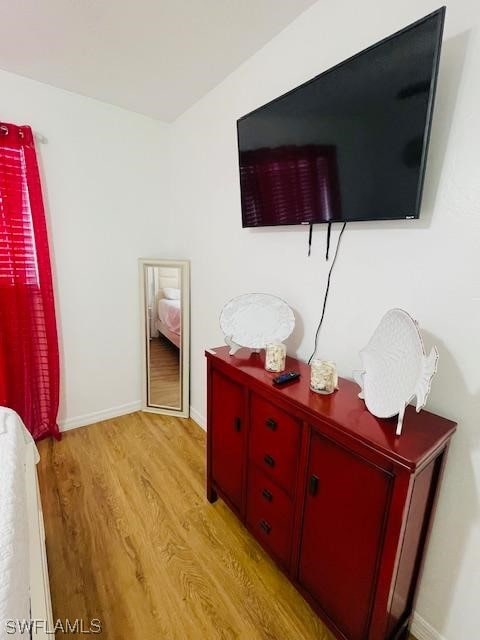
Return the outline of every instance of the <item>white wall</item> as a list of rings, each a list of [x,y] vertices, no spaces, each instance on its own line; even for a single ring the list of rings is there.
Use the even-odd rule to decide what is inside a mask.
[[[478,594],[480,590],[480,540],[479,509],[480,459],[478,421],[480,406],[479,330],[480,322],[480,183],[478,154],[480,147],[480,43],[479,34],[480,6],[476,0],[457,0],[449,4],[435,118],[421,221],[351,224],[347,228],[333,280],[327,314],[320,340],[320,354],[335,360],[346,377],[358,364],[358,350],[365,344],[383,313],[395,305],[406,309],[419,320],[429,347],[434,342],[440,349],[440,364],[428,407],[459,422],[446,471],[417,608],[420,615],[448,640],[472,640],[478,636]],[[327,267],[324,261],[325,228],[315,229],[313,256],[307,259],[307,230],[302,228],[242,230],[236,145],[235,121],[238,117],[434,9],[439,3],[423,0],[386,3],[379,0],[364,0],[360,5],[342,0],[317,3],[172,125],[174,244],[178,255],[192,259],[192,405],[195,416],[205,416],[205,368],[203,349],[223,342],[217,318],[225,300],[248,291],[273,292],[290,302],[297,314],[297,330],[288,347],[304,359],[309,356],[322,303]],[[430,638],[427,625],[417,626],[416,632]]]
[[[166,126],[154,120],[102,103],[0,71],[1,120],[28,125],[48,140],[46,144],[36,144],[42,169],[56,284],[57,311],[61,342],[61,394],[60,421],[66,426],[81,424],[139,406],[140,396],[139,303],[137,257],[162,257],[166,255],[167,237],[162,231],[161,219],[169,212],[167,166],[168,131]]]
[[[43,170],[53,252],[62,350],[62,385],[61,420],[71,426],[137,405],[140,397],[140,371],[137,260],[139,256],[192,258],[192,406],[196,416],[205,416],[205,379],[204,348],[222,343],[217,316],[225,300],[247,291],[267,291],[287,299],[297,313],[297,328],[288,349],[302,358],[310,356],[328,268],[324,261],[325,229],[316,228],[312,258],[307,258],[307,237],[305,228],[241,230],[235,119],[438,6],[426,0],[405,0],[401,4],[367,0],[360,4],[318,2],[170,127],[108,105],[0,71],[1,120],[29,124],[49,141],[38,148]],[[476,611],[480,582],[480,530],[479,521],[480,449],[477,422],[480,411],[479,327],[480,313],[480,185],[478,153],[480,146],[480,86],[477,79],[480,66],[480,7],[475,0],[452,0],[449,7],[421,221],[348,225],[334,276],[327,314],[320,341],[320,353],[337,361],[341,373],[347,377],[358,364],[357,350],[365,344],[384,311],[395,305],[409,310],[423,326],[427,344],[437,343],[442,358],[429,403],[431,409],[460,422],[448,463],[417,608],[420,615],[447,640],[471,640],[477,637]],[[416,627],[418,636],[431,637],[428,626]],[[173,215],[170,211],[169,169],[172,173]]]

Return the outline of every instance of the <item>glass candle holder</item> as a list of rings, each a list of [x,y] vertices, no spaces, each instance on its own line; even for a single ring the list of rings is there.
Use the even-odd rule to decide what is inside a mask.
[[[315,392],[321,394],[332,394],[338,387],[338,377],[335,362],[316,359],[311,362],[311,368],[310,389]]]
[[[284,371],[285,367],[286,353],[286,346],[281,343],[269,343],[266,345],[265,368],[267,371],[276,372],[280,372]]]

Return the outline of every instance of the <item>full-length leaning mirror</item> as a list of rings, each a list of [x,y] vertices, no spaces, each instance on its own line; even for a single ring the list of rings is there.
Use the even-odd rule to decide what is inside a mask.
[[[143,410],[184,417],[189,416],[189,302],[190,298],[189,283],[189,261],[139,259],[140,273],[142,328],[143,376]]]

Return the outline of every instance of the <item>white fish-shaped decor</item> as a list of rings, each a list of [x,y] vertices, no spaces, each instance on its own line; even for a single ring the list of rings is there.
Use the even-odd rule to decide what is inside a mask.
[[[416,396],[416,411],[419,412],[425,405],[430,391],[432,378],[436,371],[439,354],[437,348],[433,347],[427,357],[416,321],[406,312],[400,309],[391,309],[385,314],[366,347],[360,353],[363,370],[353,372],[355,381],[362,387],[359,397],[364,399],[368,410],[377,417],[388,418],[398,414],[396,435],[401,435],[405,408]]]

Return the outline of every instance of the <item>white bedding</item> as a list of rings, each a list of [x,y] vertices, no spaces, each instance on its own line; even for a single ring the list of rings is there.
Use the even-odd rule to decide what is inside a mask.
[[[27,447],[34,447],[33,441],[17,414],[12,410],[0,407],[0,639],[9,638],[25,638],[25,634],[7,632],[5,620],[14,619],[28,620],[30,616],[30,577],[27,499],[25,471]],[[38,453],[35,448],[35,452],[38,462]]]
[[[162,298],[158,301],[158,312],[159,320],[171,331],[176,334],[180,335],[181,329],[181,305],[180,300],[174,300]]]

